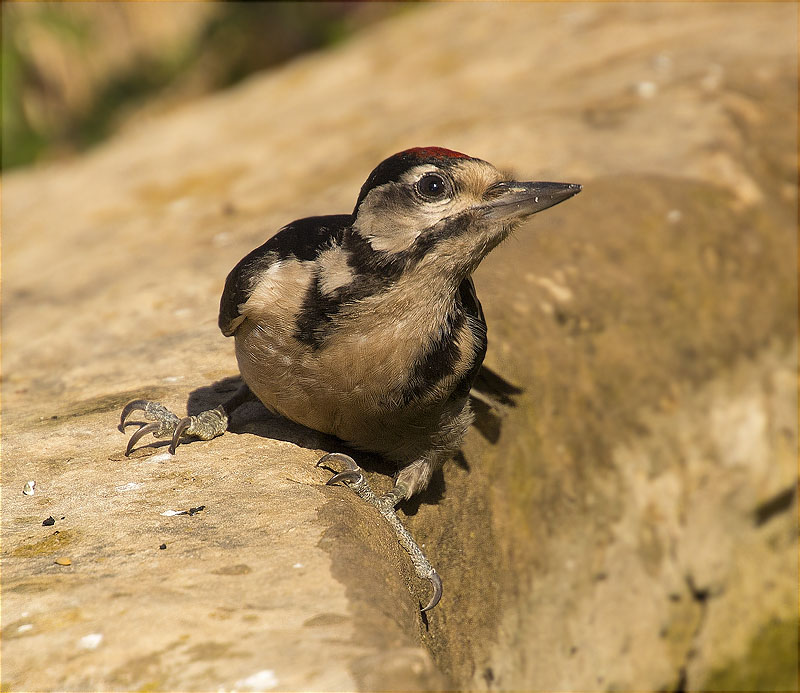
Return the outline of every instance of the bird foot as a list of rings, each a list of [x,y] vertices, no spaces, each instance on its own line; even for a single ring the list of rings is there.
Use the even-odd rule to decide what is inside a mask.
[[[429,603],[421,611],[426,612],[434,608],[442,597],[442,580],[410,533],[401,523],[394,510],[396,503],[403,498],[391,492],[379,497],[372,491],[361,470],[352,457],[341,453],[328,453],[317,462],[317,466],[325,462],[337,461],[346,466],[344,470],[334,475],[326,484],[331,485],[341,482],[345,483],[363,499],[375,507],[394,530],[401,545],[409,554],[418,577],[430,580],[434,591]]]
[[[180,418],[159,403],[147,400],[135,400],[125,406],[121,414],[119,430],[124,432],[127,421],[128,416],[135,411],[142,411],[146,419],[154,423],[144,424],[130,437],[124,454],[128,456],[137,442],[148,433],[152,433],[156,438],[172,438],[168,451],[175,455],[176,448],[182,437],[192,436],[205,440],[209,440],[225,432],[228,425],[228,418],[223,407],[204,411],[195,416],[188,416]]]

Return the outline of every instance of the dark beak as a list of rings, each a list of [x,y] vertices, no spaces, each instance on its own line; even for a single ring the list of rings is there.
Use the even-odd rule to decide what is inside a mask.
[[[581,191],[582,186],[578,184],[572,184],[548,182],[522,182],[510,181],[497,184],[490,190],[489,194],[495,194],[494,199],[483,208],[489,219],[507,221],[524,218],[563,202]]]

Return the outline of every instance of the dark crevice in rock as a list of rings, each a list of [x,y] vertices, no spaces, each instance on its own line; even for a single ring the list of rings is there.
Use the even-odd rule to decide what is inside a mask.
[[[319,518],[325,529],[318,545],[331,557],[331,571],[334,577],[346,587],[347,596],[356,609],[355,628],[353,644],[367,652],[363,657],[354,658],[349,668],[360,690],[426,690],[447,688],[451,684],[434,666],[415,636],[420,615],[414,599],[409,597],[408,590],[426,590],[428,585],[414,577],[407,556],[400,547],[387,524],[382,522],[376,511],[346,488],[325,489],[329,497],[319,508]]]
[[[688,590],[693,600],[697,603],[700,608],[700,614],[697,620],[696,626],[689,639],[690,645],[687,649],[684,659],[678,670],[678,677],[675,689],[677,693],[685,693],[688,689],[688,670],[690,661],[696,654],[697,650],[695,644],[702,629],[706,619],[709,600],[713,595],[711,589],[707,587],[700,587],[697,583],[695,579],[691,574],[687,574],[685,578]]]
[[[675,688],[675,693],[686,693],[687,673],[686,666],[682,666],[679,671],[678,681]]]
[[[686,578],[687,585],[694,600],[703,606],[710,596],[710,588],[702,588],[697,585],[692,575],[687,575]]]
[[[788,511],[792,507],[796,493],[796,488],[793,486],[779,493],[756,507],[754,514],[754,518],[756,526],[761,526],[776,516]]]

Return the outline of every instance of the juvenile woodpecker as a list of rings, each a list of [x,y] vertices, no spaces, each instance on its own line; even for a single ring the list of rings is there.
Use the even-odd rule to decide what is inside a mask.
[[[380,511],[397,533],[421,577],[430,578],[435,592],[423,612],[438,604],[442,592],[441,579],[393,512],[397,504],[426,488],[434,471],[459,448],[472,418],[468,396],[487,349],[486,323],[471,275],[481,261],[526,217],[566,200],[582,189],[576,184],[506,181],[496,168],[485,161],[435,146],[405,150],[379,163],[362,186],[353,213],[295,220],[242,259],[227,277],[220,304],[219,325],[224,335],[234,337],[237,361],[245,385],[227,403],[194,416],[180,418],[155,401],[139,400],[129,403],[122,412],[120,430],[133,410],[142,410],[149,421],[131,436],[126,455],[145,434],[172,438],[170,453],[188,435],[208,440],[226,431],[231,411],[254,395],[270,410],[307,427],[333,435],[357,449],[378,453],[398,465],[393,489],[379,498],[371,491],[353,458],[336,452],[319,460],[340,462],[345,468],[328,482],[345,482]]]

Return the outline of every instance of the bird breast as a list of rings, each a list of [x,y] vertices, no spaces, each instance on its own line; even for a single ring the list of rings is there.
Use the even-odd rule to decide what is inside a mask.
[[[433,340],[442,341],[448,310],[453,309],[453,295],[429,284],[421,286],[410,278],[401,278],[385,290],[344,305],[331,315],[328,336],[316,347],[297,339],[297,319],[307,290],[317,271],[315,262],[282,261],[279,268],[266,271],[241,310],[245,319],[236,331],[236,352],[242,376],[253,392],[270,409],[294,421],[373,451],[391,454],[386,448],[397,445],[391,430],[405,426],[421,432],[437,428],[441,412],[459,380],[470,368],[477,346],[466,323],[451,335],[457,356],[442,373],[426,373],[430,387],[420,389],[421,395],[411,399],[407,396],[409,381]]]

